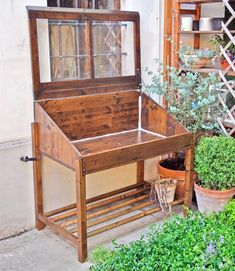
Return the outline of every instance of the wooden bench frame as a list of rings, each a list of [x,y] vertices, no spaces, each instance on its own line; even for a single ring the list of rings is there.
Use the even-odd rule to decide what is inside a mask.
[[[37,159],[34,163],[34,182],[35,200],[36,228],[41,231],[46,225],[54,231],[77,246],[79,262],[84,262],[87,258],[87,238],[102,232],[124,224],[161,210],[150,202],[146,201],[148,197],[149,185],[144,180],[144,160],[182,149],[186,150],[186,176],[185,197],[172,202],[172,205],[183,203],[190,208],[192,199],[193,135],[169,116],[163,108],[139,90],[139,78],[136,71],[140,69],[140,43],[139,14],[134,12],[105,12],[74,9],[38,8],[28,7],[32,61],[32,74],[33,80],[35,120],[32,124],[33,154]],[[130,21],[134,22],[135,42],[135,64],[136,74],[133,76],[113,78],[66,81],[60,82],[40,83],[39,58],[37,40],[37,18],[68,19],[104,20],[119,21]],[[87,100],[92,95],[96,95],[97,100],[103,99],[104,95],[110,93],[119,101],[120,92],[136,91],[141,100],[140,108],[141,112],[141,128],[156,135],[162,135],[162,138],[128,145],[102,152],[97,152],[87,155],[82,155],[63,131],[44,108],[45,100],[53,100],[74,96],[76,100],[82,95],[87,95]],[[44,212],[43,203],[42,174],[41,169],[43,155],[73,170],[76,174],[76,203],[48,212]],[[131,163],[137,163],[137,177],[136,184],[89,199],[86,195],[86,175],[91,173]],[[88,232],[89,227],[93,226],[146,207],[152,207],[139,213]],[[128,207],[125,209],[118,210],[123,207]],[[119,211],[113,213],[114,209]],[[71,228],[72,224],[76,226]],[[96,219],[88,220],[96,217]]]

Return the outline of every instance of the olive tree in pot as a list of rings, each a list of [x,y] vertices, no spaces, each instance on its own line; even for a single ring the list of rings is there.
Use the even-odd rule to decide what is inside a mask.
[[[225,205],[235,194],[235,139],[231,137],[221,136],[217,137],[215,136],[213,137],[202,137],[196,147],[195,152],[195,170],[198,174],[199,180],[198,184],[195,183],[194,185],[198,206],[199,211],[208,214],[214,212],[222,211]]]
[[[186,71],[183,69],[178,69],[171,67],[167,67],[168,73],[168,78],[164,78],[161,67],[155,74],[152,72],[147,70],[149,75],[151,76],[151,84],[145,87],[146,92],[150,95],[158,94],[163,96],[167,103],[168,112],[173,115],[175,119],[186,127],[187,129],[195,134],[195,140],[201,134],[218,132],[219,128],[217,121],[217,118],[221,116],[222,112],[221,108],[219,105],[216,88],[219,88],[219,83],[218,79],[214,73],[210,73],[205,77],[200,73],[192,71]],[[175,157],[159,161],[157,166],[159,174],[161,178],[169,178],[177,180],[176,194],[176,198],[181,198],[184,196],[185,184],[185,177],[184,152],[179,152]]]

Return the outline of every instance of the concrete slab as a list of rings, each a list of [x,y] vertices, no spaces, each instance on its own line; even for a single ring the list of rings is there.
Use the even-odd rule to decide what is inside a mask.
[[[89,261],[81,265],[77,260],[76,248],[46,228],[42,231],[33,230],[16,237],[7,239],[0,241],[0,270],[3,271],[60,271],[88,271],[91,264]],[[154,223],[161,223],[163,220],[163,213],[160,212],[153,215],[148,216],[111,230],[92,237],[88,239],[89,255],[91,251],[98,246],[112,247],[112,240],[114,239],[119,242],[126,243],[138,239],[142,235],[146,233],[150,225]],[[176,206],[172,210],[177,213],[181,213],[183,208]]]

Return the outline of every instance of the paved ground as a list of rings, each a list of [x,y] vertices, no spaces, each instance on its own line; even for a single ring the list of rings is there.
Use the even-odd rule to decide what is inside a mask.
[[[16,237],[0,241],[0,271],[84,271],[88,270],[91,264],[89,261],[81,265],[77,260],[75,247],[74,247],[47,229],[44,230],[39,232],[35,230],[28,232]],[[110,248],[112,240],[115,239],[119,242],[126,243],[137,239],[146,232],[149,226],[154,223],[160,223],[163,217],[161,212],[145,217],[141,219],[119,227],[93,237],[88,240],[89,248],[89,252],[99,245],[103,245]],[[173,210],[178,213],[182,211],[181,206],[176,206]]]

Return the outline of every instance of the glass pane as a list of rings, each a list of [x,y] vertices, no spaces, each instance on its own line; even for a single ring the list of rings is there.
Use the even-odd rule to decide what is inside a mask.
[[[47,3],[48,6],[53,7],[57,7],[57,0],[48,0]]]
[[[74,7],[74,0],[60,0],[60,7]]]
[[[95,57],[94,61],[95,65],[95,70],[96,78],[100,78],[111,77],[121,76],[121,58],[117,58],[117,57],[112,55],[109,55],[105,56],[99,56]]]
[[[78,63],[78,78],[85,79],[89,79],[91,77],[90,74],[90,58],[88,57],[81,57],[77,59]]]
[[[62,63],[60,58],[55,58],[51,59],[51,76],[54,80],[55,81],[60,81],[61,79],[61,69]]]
[[[59,27],[56,25],[51,25],[49,29],[50,39],[50,52],[51,56],[56,56],[58,57],[60,55],[59,50]]]
[[[97,0],[95,1],[96,9],[105,9],[114,10],[114,0]]]
[[[134,41],[133,22],[93,22],[93,48],[95,68],[95,77],[100,78],[116,76],[126,76],[135,74],[134,59]]]
[[[63,61],[63,79],[73,79],[77,77],[77,63],[76,58],[67,57],[69,58],[64,58]]]
[[[61,35],[62,51],[61,55],[64,56],[72,56],[76,55],[76,47],[75,26],[71,25],[67,24],[69,25],[61,25]]]
[[[45,82],[69,80],[88,79],[90,78],[90,70],[91,72],[89,57],[88,30],[87,32],[88,26],[87,22],[82,21],[68,20],[64,21],[41,19],[37,19],[38,37],[39,56],[40,70],[40,81]]]

